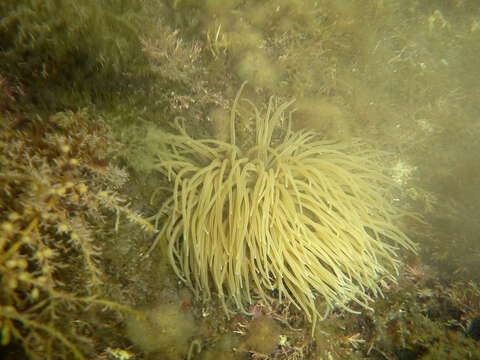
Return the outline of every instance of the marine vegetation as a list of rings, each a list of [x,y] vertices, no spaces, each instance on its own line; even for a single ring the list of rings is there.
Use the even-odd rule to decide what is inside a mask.
[[[85,310],[97,307],[133,312],[130,308],[103,298],[101,288],[103,276],[99,260],[101,253],[98,241],[105,226],[118,228],[119,216],[123,214],[134,223],[151,229],[151,225],[127,207],[114,190],[128,179],[126,172],[108,165],[105,160],[108,153],[109,135],[102,123],[90,124],[86,112],[66,112],[57,114],[45,119],[38,116],[32,119],[24,114],[7,111],[0,116],[0,334],[2,352],[9,345],[21,345],[29,359],[86,359],[92,350],[92,329],[103,323],[99,318],[91,325],[95,312]],[[105,219],[106,212],[116,214],[116,223]]]
[[[157,160],[151,168],[162,172],[173,184],[172,193],[154,218],[160,231],[153,246],[166,239],[168,258],[176,274],[203,300],[211,299],[213,287],[226,313],[232,313],[231,298],[239,310],[248,312],[245,303],[252,303],[252,291],[267,303],[272,295],[301,309],[313,324],[337,306],[355,312],[352,301],[368,309],[371,298],[382,294],[382,284],[393,280],[398,267],[396,251],[399,246],[415,252],[415,244],[394,224],[400,213],[390,202],[388,194],[393,185],[377,161],[379,153],[358,141],[344,143],[321,139],[315,131],[291,131],[288,109],[293,101],[276,106],[272,97],[264,115],[250,101],[240,98],[243,85],[235,99],[230,116],[230,142],[191,138],[177,118],[176,124],[179,134],[166,133],[151,127],[146,141]],[[245,125],[252,116],[255,122],[255,143],[252,147],[240,145],[236,137],[236,122],[239,117]]]

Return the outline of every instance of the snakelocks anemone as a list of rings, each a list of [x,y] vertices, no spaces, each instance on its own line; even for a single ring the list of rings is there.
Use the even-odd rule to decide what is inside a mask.
[[[211,139],[194,139],[178,121],[178,133],[174,134],[151,129],[149,137],[155,140],[155,167],[172,182],[171,194],[155,217],[159,232],[152,248],[160,241],[165,241],[169,260],[177,276],[198,296],[208,301],[215,292],[228,315],[235,307],[247,313],[247,304],[252,302],[252,292],[267,302],[274,296],[283,301],[288,301],[304,311],[306,318],[314,324],[334,307],[341,307],[352,312],[351,303],[357,303],[367,309],[372,298],[382,294],[382,284],[395,280],[398,266],[396,251],[401,247],[415,251],[415,244],[393,223],[400,215],[387,196],[393,184],[379,165],[377,152],[355,140],[348,143],[323,140],[317,133],[309,131],[292,131],[290,127],[278,132],[280,122],[289,123],[287,110],[292,101],[274,107],[274,100],[270,100],[267,111],[263,115],[250,101],[239,99],[243,85],[235,99],[230,116],[230,142]],[[255,119],[255,144],[246,150],[237,143],[235,122],[246,113],[239,110],[242,103],[246,105]]]

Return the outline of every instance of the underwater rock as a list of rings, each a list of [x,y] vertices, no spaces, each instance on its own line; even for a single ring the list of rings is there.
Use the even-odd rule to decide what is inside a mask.
[[[280,324],[274,318],[263,317],[253,320],[248,326],[248,333],[243,346],[246,350],[252,350],[264,354],[269,354],[275,351],[278,345],[281,332]]]
[[[191,312],[187,311],[178,303],[167,303],[158,305],[147,309],[139,310],[145,315],[146,319],[139,319],[133,316],[127,319],[126,332],[129,339],[141,349],[148,353],[160,352],[163,359],[180,359],[188,353],[191,338],[197,333],[197,327],[194,317]]]

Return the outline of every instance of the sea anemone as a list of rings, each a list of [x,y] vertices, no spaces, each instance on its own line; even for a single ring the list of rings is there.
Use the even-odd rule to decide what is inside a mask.
[[[336,306],[352,311],[351,301],[368,309],[371,298],[382,294],[382,283],[394,281],[398,266],[396,251],[401,247],[415,251],[415,244],[393,223],[400,215],[388,197],[393,185],[379,162],[379,152],[354,139],[348,143],[321,139],[319,134],[309,131],[291,131],[288,110],[293,101],[276,106],[272,98],[264,115],[250,101],[240,98],[243,85],[235,99],[230,116],[230,141],[226,142],[213,139],[196,139],[189,135],[180,121],[176,121],[178,135],[150,129],[147,142],[154,145],[155,168],[167,176],[173,184],[169,197],[155,217],[159,232],[152,248],[164,238],[169,260],[176,274],[198,296],[208,301],[214,291],[228,315],[234,307],[247,313],[246,303],[252,303],[252,292],[265,301],[275,297],[282,301],[286,300],[303,310],[308,320],[314,323]],[[255,144],[247,149],[236,142],[236,120],[249,116],[255,119]],[[317,298],[324,300],[320,308]]]

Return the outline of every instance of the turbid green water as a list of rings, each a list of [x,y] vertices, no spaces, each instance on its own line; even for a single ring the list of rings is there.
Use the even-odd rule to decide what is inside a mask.
[[[480,10],[475,0],[399,1],[389,0],[341,1],[214,1],[169,0],[155,1],[49,1],[19,0],[0,3],[0,122],[1,138],[0,199],[0,328],[4,358],[70,359],[75,354],[69,342],[87,359],[467,359],[479,359],[480,264],[479,213],[480,94],[478,56],[480,52]],[[174,186],[156,167],[154,130],[176,135],[175,118],[193,138],[230,141],[230,113],[238,88],[247,80],[243,95],[264,115],[271,96],[275,107],[296,98],[291,115],[293,131],[312,130],[324,138],[350,143],[359,140],[382,153],[378,159],[394,186],[387,197],[401,215],[396,223],[419,247],[418,255],[400,249],[397,282],[380,282],[384,298],[371,296],[373,312],[351,305],[360,315],[337,310],[317,324],[313,339],[303,311],[279,302],[273,291],[271,301],[257,301],[253,290],[253,304],[244,304],[254,315],[233,314],[227,319],[213,288],[212,300],[202,301],[170,270],[167,241],[163,240],[148,254],[155,237],[137,215],[152,223]],[[244,152],[255,144],[254,109],[242,100],[243,111],[236,125],[237,140]],[[39,214],[58,214],[93,233],[95,267],[83,256],[91,252],[56,220]],[[57,267],[51,278],[53,289],[25,279],[24,270],[37,280],[44,270],[39,252],[42,247],[56,251],[50,262]],[[147,320],[118,308],[108,312],[78,299],[90,293],[141,311]],[[105,201],[103,190],[113,191],[134,213]],[[273,142],[279,143],[287,130],[287,113],[273,133]],[[44,120],[62,111],[71,111],[67,125]],[[79,171],[58,163],[74,156],[83,166]],[[90,282],[94,267],[102,283],[93,291]],[[14,244],[28,234],[37,234],[33,243]],[[41,162],[50,163],[47,184],[34,174],[48,174]],[[167,210],[155,225],[159,230],[170,215]],[[56,291],[76,296],[77,301],[56,296]],[[30,194],[46,194],[52,187],[56,192],[37,199]],[[91,140],[100,133],[105,141]]]

